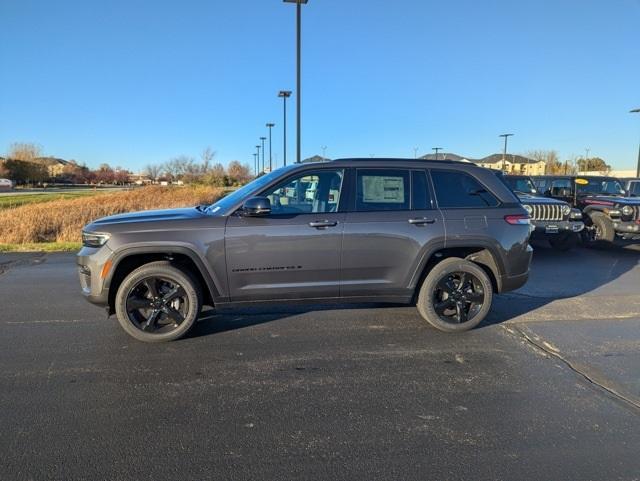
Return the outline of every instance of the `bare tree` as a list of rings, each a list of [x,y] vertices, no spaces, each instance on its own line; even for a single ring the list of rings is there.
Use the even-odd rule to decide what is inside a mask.
[[[162,166],[158,164],[149,164],[144,168],[144,172],[152,181],[156,182],[160,175],[162,171]]]
[[[243,184],[247,182],[251,177],[250,169],[248,165],[244,165],[235,160],[230,162],[227,171],[228,175],[234,183],[239,184]]]
[[[201,153],[201,160],[202,162],[201,167],[201,171],[204,175],[209,172],[211,162],[212,162],[216,155],[216,152],[211,149],[208,145]]]
[[[25,161],[33,161],[42,156],[42,147],[34,143],[26,143],[18,142],[10,145],[8,155],[9,159]]]

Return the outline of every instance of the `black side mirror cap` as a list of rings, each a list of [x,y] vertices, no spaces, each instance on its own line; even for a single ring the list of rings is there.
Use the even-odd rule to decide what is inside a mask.
[[[270,200],[266,197],[253,197],[246,200],[243,205],[242,210],[243,215],[251,217],[269,215],[271,212],[271,205]]]

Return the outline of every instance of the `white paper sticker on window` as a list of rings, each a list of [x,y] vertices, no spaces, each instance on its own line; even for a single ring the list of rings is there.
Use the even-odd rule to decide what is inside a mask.
[[[404,192],[404,181],[403,177],[380,176],[362,176],[363,188],[363,202],[382,203],[404,203],[405,199]]]

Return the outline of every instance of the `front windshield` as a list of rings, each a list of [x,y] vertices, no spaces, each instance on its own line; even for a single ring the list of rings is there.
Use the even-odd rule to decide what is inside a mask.
[[[619,195],[623,195],[626,193],[618,180],[614,178],[600,178],[596,179],[583,179],[588,181],[587,185],[576,182],[578,193],[590,195],[596,194]]]
[[[504,179],[508,186],[516,193],[533,194],[537,194],[537,190],[532,182],[529,178],[517,178],[506,176],[505,175]]]
[[[295,165],[291,165],[286,167],[282,167],[273,171],[268,174],[261,176],[257,178],[226,196],[222,198],[213,204],[207,207],[206,212],[210,214],[218,215],[222,215],[230,208],[239,202],[247,195],[252,192],[259,190],[264,187],[283,174],[283,171],[292,169]]]

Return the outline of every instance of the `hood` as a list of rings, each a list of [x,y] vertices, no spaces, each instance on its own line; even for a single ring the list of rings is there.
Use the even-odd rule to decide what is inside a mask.
[[[168,221],[198,219],[207,215],[193,207],[183,208],[142,211],[116,215],[101,218],[94,221],[85,228],[88,231],[100,231],[100,229],[109,226],[115,226],[125,224]]]
[[[617,204],[627,205],[640,206],[640,198],[626,197],[613,196],[603,195],[594,195],[587,198],[601,201],[610,202]]]
[[[538,196],[531,195],[527,194],[518,194],[517,196],[522,204],[526,204],[533,205],[531,204],[544,205],[568,205],[566,202],[553,198]]]

